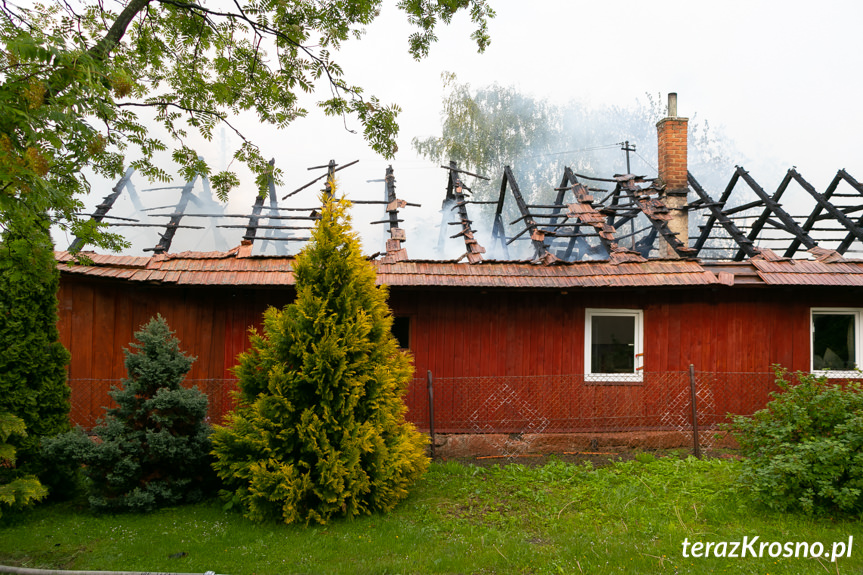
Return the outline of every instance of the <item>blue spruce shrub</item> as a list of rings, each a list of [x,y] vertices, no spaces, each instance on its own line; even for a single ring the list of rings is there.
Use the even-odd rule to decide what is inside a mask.
[[[104,420],[92,430],[93,439],[78,429],[44,442],[45,454],[61,460],[72,460],[83,466],[83,472],[88,480],[89,501],[93,509],[147,511],[156,507],[198,500],[214,487],[215,480],[209,455],[211,430],[206,421],[208,398],[196,388],[185,388],[180,385],[195,359],[184,354],[165,320],[158,315],[134,335],[138,341],[125,350],[125,364],[128,376],[121,387],[114,387],[109,393],[118,406],[107,410]]]

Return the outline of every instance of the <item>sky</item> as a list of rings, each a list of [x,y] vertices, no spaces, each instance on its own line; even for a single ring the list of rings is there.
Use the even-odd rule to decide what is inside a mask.
[[[390,162],[378,156],[364,142],[360,133],[349,133],[342,120],[314,111],[282,131],[256,124],[254,118],[241,118],[242,131],[260,145],[266,157],[273,157],[285,173],[279,198],[323,173],[306,168],[326,164],[331,158],[341,165],[355,160],[361,161],[339,173],[340,189],[353,199],[381,199],[386,165],[394,166],[399,196],[424,206],[404,210],[411,257],[426,256],[426,240],[411,244],[411,231],[428,230],[438,224],[447,173],[436,164],[419,158],[410,147],[411,138],[439,135],[442,92],[441,72],[454,72],[460,81],[477,88],[496,83],[563,105],[572,100],[596,107],[607,105],[636,106],[648,93],[665,101],[668,92],[678,93],[678,115],[706,121],[732,142],[738,159],[769,192],[777,186],[785,171],[793,165],[821,192],[840,167],[863,180],[863,155],[857,141],[863,128],[863,107],[861,107],[863,52],[859,41],[859,22],[863,22],[863,2],[822,0],[821,2],[728,0],[722,2],[652,1],[490,0],[498,15],[490,23],[491,46],[480,55],[469,36],[473,29],[467,14],[458,14],[449,27],[439,27],[430,55],[418,63],[407,53],[407,40],[411,28],[393,0],[385,0],[379,17],[367,30],[365,37],[345,43],[335,58],[342,65],[347,81],[363,87],[386,103],[397,103],[402,109],[396,159]],[[356,208],[354,220],[367,253],[383,249],[383,232],[363,222],[381,218],[375,208]],[[227,213],[248,213],[256,191],[250,176],[231,195]],[[214,250],[211,237],[190,230],[178,234],[174,249]],[[200,149],[216,169],[225,165],[223,144],[237,145],[237,138],[226,131],[226,142],[218,140]],[[142,253],[141,248],[157,241],[153,228],[142,233],[127,228],[134,247],[128,253]],[[87,203],[94,206],[111,187],[111,182],[98,182]],[[315,185],[291,200],[314,204]],[[227,244],[238,245],[240,232],[223,231]],[[112,215],[129,215],[131,208],[119,202]],[[639,150],[655,149],[656,141],[636,142]],[[350,117],[346,127],[360,132],[362,127]],[[148,205],[161,205],[154,195],[144,196]],[[151,185],[136,180],[136,187],[141,190]],[[572,142],[570,150],[585,146],[582,142]],[[649,166],[641,166],[641,173],[651,175]],[[61,250],[65,237],[55,238]]]

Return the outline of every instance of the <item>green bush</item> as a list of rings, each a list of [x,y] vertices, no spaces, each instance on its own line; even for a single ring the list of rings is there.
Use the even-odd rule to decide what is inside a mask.
[[[183,388],[181,383],[195,359],[182,353],[178,342],[161,316],[156,316],[134,335],[140,344],[131,343],[135,351],[125,350],[125,365],[129,376],[121,388],[114,387],[109,393],[119,406],[107,410],[105,419],[94,429],[95,440],[78,429],[45,441],[44,449],[47,456],[60,460],[70,460],[82,465],[89,482],[90,504],[96,510],[128,510],[145,511],[159,506],[199,500],[216,481],[210,465],[210,428],[206,421],[207,397],[196,388]]]
[[[742,479],[759,501],[776,510],[801,510],[807,513],[839,512],[857,514],[863,513],[863,389],[859,383],[831,384],[825,376],[797,373],[798,384],[789,383],[787,370],[776,368],[776,382],[782,391],[772,394],[774,399],[751,417],[735,416],[730,427],[747,458],[742,465]]]
[[[45,230],[40,230],[38,221],[25,230],[6,229],[0,244],[0,412],[9,413],[23,420],[27,433],[9,438],[18,451],[16,468],[0,468],[0,481],[7,482],[24,475],[38,475],[43,483],[51,488],[52,496],[62,490],[69,476],[52,463],[41,458],[40,444],[43,437],[50,437],[69,430],[70,390],[65,379],[69,354],[59,341],[57,302],[59,275],[50,238]]]
[[[407,495],[409,487],[427,469],[426,438],[404,421],[405,406],[403,396],[412,373],[409,357],[399,351],[390,330],[393,319],[386,303],[387,289],[375,285],[375,271],[362,255],[357,238],[350,229],[345,202],[328,199],[309,245],[298,255],[294,267],[297,295],[295,302],[282,310],[271,308],[264,314],[263,335],[251,332],[251,348],[238,358],[239,405],[224,427],[217,427],[213,436],[215,467],[226,488],[227,506],[239,505],[249,519],[324,523],[334,516],[354,516],[392,508]]]
[[[24,476],[13,479],[8,482],[0,482],[0,506],[19,508],[25,506],[42,499],[47,495],[47,490],[34,475]],[[8,413],[0,413],[0,465],[9,468],[14,468],[16,463],[16,448],[7,442],[11,436],[26,436],[26,427],[22,419]]]

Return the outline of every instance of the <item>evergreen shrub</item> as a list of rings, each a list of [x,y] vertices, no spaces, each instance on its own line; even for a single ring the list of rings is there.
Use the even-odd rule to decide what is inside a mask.
[[[124,350],[128,377],[120,388],[114,387],[109,393],[118,405],[106,411],[106,417],[92,431],[95,437],[91,438],[80,428],[44,442],[47,456],[80,463],[88,482],[89,500],[93,509],[145,511],[161,506],[199,500],[210,489],[215,489],[210,459],[210,427],[206,421],[208,398],[196,388],[185,388],[180,385],[195,359],[184,354],[165,320],[158,315],[134,334],[138,342]]]
[[[390,330],[392,318],[386,302],[387,288],[375,286],[375,270],[362,255],[357,237],[351,230],[346,201],[324,196],[324,208],[308,245],[296,258],[294,271],[297,299],[282,310],[271,308],[264,314],[263,333],[250,332],[251,348],[240,356],[235,372],[239,379],[238,406],[223,426],[216,426],[213,437],[215,467],[225,487],[226,507],[239,506],[247,517],[255,521],[312,522],[325,523],[335,516],[353,516],[391,509],[406,496],[411,485],[427,470],[426,438],[404,419],[405,407],[403,396],[413,372],[409,357],[399,350]]]
[[[7,482],[0,482],[0,512],[3,506],[15,508],[20,508],[42,499],[47,495],[47,490],[34,475],[26,475]],[[27,436],[23,419],[7,413],[0,413],[0,465],[7,468],[14,468],[16,463],[16,448],[11,444],[7,442],[11,436]]]
[[[838,512],[856,514],[863,512],[863,389],[859,383],[831,383],[826,376],[798,373],[799,384],[790,383],[787,370],[776,368],[776,382],[782,391],[772,394],[774,399],[751,417],[735,416],[730,427],[736,437],[746,458],[742,465],[742,479],[759,501],[776,510],[800,510],[807,513],[829,513]]]
[[[51,241],[46,231],[39,228],[40,221],[25,230],[6,229],[0,243],[0,411],[22,419],[28,433],[12,436],[8,441],[18,450],[16,467],[0,469],[0,481],[8,482],[21,475],[37,475],[54,493],[58,478],[69,478],[52,462],[41,458],[41,439],[69,430],[70,392],[66,379],[66,368],[70,355],[59,341],[57,292],[59,287],[59,275]]]

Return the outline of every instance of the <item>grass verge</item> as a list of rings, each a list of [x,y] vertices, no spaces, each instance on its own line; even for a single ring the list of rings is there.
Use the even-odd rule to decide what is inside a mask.
[[[736,461],[659,458],[643,455],[634,460],[597,468],[554,461],[532,469],[518,465],[484,468],[451,463],[434,464],[409,498],[390,514],[309,527],[250,523],[235,512],[224,511],[218,501],[162,510],[144,515],[96,515],[70,504],[42,506],[22,512],[7,512],[0,521],[0,560],[2,564],[55,569],[190,572],[214,571],[222,574],[349,573],[520,573],[543,574],[578,573],[863,573],[863,531],[859,520],[780,514],[754,507],[745,493],[735,487]],[[744,536],[764,542],[822,542],[829,553],[834,542],[847,542],[850,535],[860,547],[832,564],[828,558],[772,557],[718,558],[682,557],[683,541],[742,541]]]

